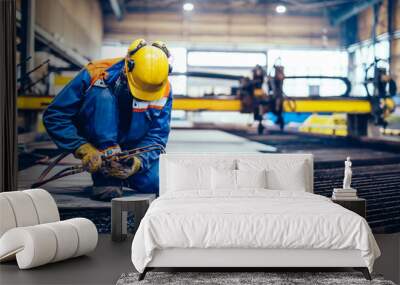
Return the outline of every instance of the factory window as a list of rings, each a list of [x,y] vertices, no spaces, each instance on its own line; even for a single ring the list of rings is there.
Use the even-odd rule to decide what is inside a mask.
[[[111,45],[104,45],[101,50],[102,58],[110,58],[123,57],[127,53],[128,45],[113,45],[109,44]]]
[[[189,66],[206,67],[238,67],[251,68],[258,64],[264,66],[266,65],[266,54],[261,52],[221,52],[199,51],[190,51],[188,54],[188,62]]]
[[[267,58],[266,53],[262,52],[237,52],[207,51],[188,51],[188,71],[203,72],[225,74],[233,75],[250,76],[251,74],[251,69],[257,64],[265,66]],[[231,92],[231,87],[239,85],[237,80],[227,80],[204,78],[192,78],[194,77],[188,79],[188,95],[197,97],[205,95],[229,95]]]
[[[187,69],[186,54],[187,53],[186,48],[178,47],[168,47],[171,54],[170,62],[173,68],[173,72],[186,72]],[[102,48],[102,58],[110,58],[121,57],[125,56],[126,52],[128,48],[128,45],[104,45]],[[187,80],[186,76],[170,76],[170,80],[174,94],[183,95],[187,93]]]
[[[187,70],[187,52],[186,48],[178,47],[169,47],[169,50],[171,54],[171,58],[170,62],[173,68],[174,73],[175,72],[186,72]],[[182,75],[178,75],[180,76],[170,76],[170,80],[174,94],[177,95],[186,95],[187,93],[187,77]]]
[[[284,66],[286,76],[341,76],[346,77],[348,66],[348,55],[346,51],[328,50],[289,50],[273,49],[268,51],[268,70],[271,71],[274,64],[280,64]],[[328,96],[337,96],[343,94],[346,88],[342,81],[329,79],[287,79],[284,84],[284,92],[289,96],[307,96],[311,95]]]
[[[352,48],[350,52],[353,56],[353,63],[352,70],[353,74],[352,78],[353,90],[353,95],[360,96],[365,96],[366,94],[365,88],[363,84],[367,67],[374,62],[374,57],[381,60],[378,64],[378,66],[383,67],[389,70],[388,58],[389,60],[389,43],[386,39],[385,41],[381,41],[375,44],[375,49],[373,44],[361,45]],[[370,68],[368,72],[368,77],[373,77],[373,68]],[[373,86],[368,86],[371,88]],[[372,92],[372,90],[369,91]]]

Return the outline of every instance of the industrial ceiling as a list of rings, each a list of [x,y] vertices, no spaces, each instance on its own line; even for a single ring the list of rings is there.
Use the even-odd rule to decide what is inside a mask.
[[[196,12],[205,13],[230,13],[234,14],[247,13],[273,13],[277,5],[285,5],[288,14],[295,15],[306,15],[310,16],[319,15],[327,15],[333,24],[337,24],[349,18],[370,6],[382,1],[380,0],[282,0],[278,1],[274,0],[239,0],[235,1],[227,0],[216,1],[204,0],[191,1],[196,7]],[[119,20],[123,20],[124,13],[162,12],[181,13],[184,1],[178,0],[101,0],[104,14],[109,14],[113,13]]]

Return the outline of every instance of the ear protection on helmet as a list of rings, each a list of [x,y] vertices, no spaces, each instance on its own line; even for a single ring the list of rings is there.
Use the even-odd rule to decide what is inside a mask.
[[[144,40],[143,40],[139,42],[139,43],[133,50],[129,51],[128,50],[127,59],[127,66],[128,72],[132,72],[134,68],[135,64],[134,60],[131,57],[139,50],[143,47],[147,45],[147,42]]]
[[[156,47],[162,50],[166,55],[168,59],[169,59],[171,55],[165,43],[161,41],[156,41],[152,43],[152,46]],[[173,69],[171,64],[169,64],[169,74],[171,73]]]
[[[152,43],[152,46],[154,46],[160,49],[161,49],[166,55],[168,59],[171,55],[165,43],[161,41],[156,41]]]
[[[133,59],[132,60],[132,56],[142,48],[147,45],[147,41],[143,40],[137,45],[137,47],[132,50],[128,52],[127,57],[127,66],[128,72],[132,72],[135,66],[135,63]],[[152,46],[156,47],[162,50],[169,59],[171,55],[169,51],[164,42],[159,41],[155,41],[157,42],[152,43]],[[170,63],[168,66],[168,71],[169,75],[172,71],[172,67]]]

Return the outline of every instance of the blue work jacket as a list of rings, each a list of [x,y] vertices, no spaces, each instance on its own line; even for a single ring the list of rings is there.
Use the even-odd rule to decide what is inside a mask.
[[[141,101],[134,98],[130,93],[123,71],[124,61],[122,60],[106,69],[107,76],[93,82],[88,70],[84,68],[54,99],[43,114],[43,121],[48,133],[57,146],[63,150],[73,152],[80,146],[88,142],[101,150],[119,144],[123,150],[155,144],[159,144],[165,147],[167,142],[170,129],[170,124],[172,104],[172,92],[169,87],[163,98],[155,101]],[[159,150],[140,154],[142,162],[142,170],[149,169],[152,162],[159,158]]]

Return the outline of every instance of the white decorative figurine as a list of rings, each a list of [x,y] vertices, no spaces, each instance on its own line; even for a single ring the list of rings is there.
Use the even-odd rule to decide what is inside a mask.
[[[344,179],[343,182],[343,189],[351,189],[352,171],[351,166],[352,168],[352,163],[349,156],[346,160],[345,163]]]
[[[350,159],[350,157],[347,157],[346,161],[344,162],[345,166],[343,184],[343,188],[334,188],[333,194],[332,195],[332,199],[339,200],[348,200],[357,199],[357,190],[351,187],[352,177],[352,163]]]

